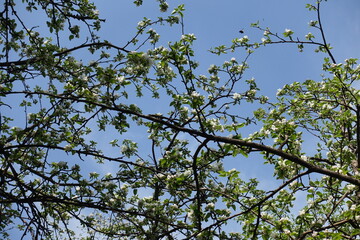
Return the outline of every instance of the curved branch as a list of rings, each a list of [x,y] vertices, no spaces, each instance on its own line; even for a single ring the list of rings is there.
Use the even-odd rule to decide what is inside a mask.
[[[324,44],[323,45],[330,57],[333,63],[336,64],[336,61],[329,48],[327,44],[324,31],[322,26],[320,14],[320,1],[318,1],[317,6],[317,16],[319,25],[319,29],[321,33],[322,39]]]
[[[215,135],[211,135],[207,133],[197,130],[184,127],[170,122],[158,117],[155,115],[148,115],[129,109],[127,109],[120,105],[110,106],[105,104],[93,102],[73,96],[58,95],[50,93],[44,92],[34,92],[20,91],[18,92],[12,92],[9,94],[16,94],[41,95],[68,100],[72,100],[78,102],[92,104],[105,109],[116,111],[131,115],[154,122],[159,123],[168,127],[174,130],[182,132],[187,133],[193,136],[202,137],[208,140],[216,142],[227,143],[238,146],[243,146],[248,147],[269,153],[290,161],[294,163],[304,167],[310,171],[315,172],[329,176],[355,185],[360,187],[360,180],[349,176],[345,175],[323,168],[314,165],[299,157],[294,155],[272,147],[267,145],[250,141]]]
[[[83,48],[92,47],[108,47],[116,49],[124,52],[128,53],[131,51],[124,49],[126,48],[119,47],[108,42],[96,42],[98,43],[93,43],[83,44],[69,49],[65,49],[64,51],[53,54],[53,57],[58,57]],[[31,64],[41,59],[41,57],[36,57],[28,59],[16,61],[12,61],[0,62],[0,67],[19,66],[24,65]]]
[[[314,232],[319,232],[323,231],[327,229],[335,228],[341,225],[351,222],[353,220],[345,219],[334,223],[330,223],[332,224],[316,229],[312,230],[309,230],[305,232],[298,238],[296,239],[300,240],[305,239],[306,235],[310,234]]]
[[[210,141],[207,139],[204,140],[198,147],[195,152],[193,158],[192,168],[193,170],[195,183],[196,191],[197,211],[195,214],[197,217],[197,225],[199,232],[202,228],[202,224],[201,207],[202,202],[201,198],[201,193],[200,186],[199,182],[197,161],[198,155],[203,147],[207,145],[206,144]]]
[[[272,191],[266,196],[258,201],[257,203],[251,206],[247,209],[245,210],[228,217],[220,220],[210,225],[203,229],[201,230],[204,231],[210,229],[215,226],[222,223],[241,215],[251,212],[256,208],[258,207],[260,208],[262,204],[273,197],[280,191],[292,182],[299,178],[300,178],[312,172],[308,170],[308,171],[303,172],[293,177],[285,182],[276,189]],[[199,234],[199,232],[196,232],[189,237],[184,239],[188,240],[191,239]]]

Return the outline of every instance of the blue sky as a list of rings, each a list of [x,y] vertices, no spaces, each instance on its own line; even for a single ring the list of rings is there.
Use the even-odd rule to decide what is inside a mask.
[[[224,44],[229,45],[232,39],[246,35],[252,40],[260,41],[263,33],[250,27],[250,23],[259,21],[261,27],[269,27],[272,31],[281,34],[287,27],[295,32],[294,36],[303,39],[308,32],[312,32],[320,42],[320,35],[315,29],[308,26],[309,21],[316,20],[316,12],[310,12],[305,7],[306,3],[316,2],[309,0],[274,0],[270,1],[260,0],[247,1],[243,0],[233,0],[217,1],[213,0],[203,1],[183,0],[185,1],[169,1],[170,11],[180,3],[185,3],[185,33],[193,33],[198,37],[195,46],[195,59],[200,62],[199,73],[205,73],[210,64],[221,64],[232,57],[241,60],[244,55],[240,50],[221,57],[210,54],[207,50],[212,47]],[[322,66],[324,54],[314,52],[311,46],[305,47],[304,52],[300,53],[295,45],[270,45],[257,50],[249,59],[250,68],[245,74],[245,78],[256,78],[261,91],[273,99],[277,90],[285,84],[297,81],[303,81],[307,79],[321,80]],[[351,57],[360,57],[360,46],[358,42],[360,35],[360,1],[356,0],[337,1],[331,0],[321,5],[322,22],[326,33],[327,40],[334,48],[333,52],[338,62]],[[129,35],[134,34],[136,25],[144,16],[154,19],[160,14],[154,1],[146,1],[140,8],[123,1],[109,0],[107,1],[95,1],[99,8],[101,17],[106,18],[101,34],[115,44],[125,44]],[[181,34],[179,29],[176,25],[173,29],[158,27],[154,27],[161,36],[164,45],[169,41],[177,41]],[[258,174],[258,166],[249,165],[246,174],[252,176]],[[161,111],[162,105],[150,104],[151,108],[145,110],[145,112],[152,113]],[[271,178],[272,171],[267,177]],[[243,30],[243,35],[238,31]]]
[[[252,40],[260,41],[263,33],[250,27],[250,23],[258,21],[262,27],[269,27],[272,31],[281,34],[287,27],[295,32],[294,36],[301,38],[310,31],[320,40],[320,36],[316,29],[308,27],[308,21],[317,19],[315,12],[310,12],[305,8],[305,4],[315,2],[314,0],[254,0],[250,1],[244,0],[226,0],[222,1],[212,0],[203,1],[183,0],[181,1],[169,1],[170,10],[180,4],[185,3],[185,33],[195,33],[197,40],[195,44],[196,60],[200,62],[199,73],[205,73],[210,64],[220,64],[232,57],[242,60],[243,53],[239,51],[220,57],[210,54],[207,50],[213,47],[224,44],[229,45],[232,39],[246,35]],[[310,47],[306,47],[303,53],[298,53],[296,45],[272,45],[257,50],[249,60],[250,68],[245,75],[250,78],[255,77],[261,89],[270,97],[274,94],[276,90],[285,84],[295,81],[302,81],[309,78],[318,79],[321,72],[323,54],[315,54]],[[342,1],[330,0],[322,5],[322,19],[328,42],[332,44],[335,57],[340,62],[347,58],[360,56],[360,46],[357,42],[360,38],[360,0],[346,0]],[[102,24],[100,35],[114,44],[123,46],[135,32],[137,24],[145,16],[153,19],[162,14],[159,12],[156,0],[147,0],[142,7],[136,7],[131,1],[105,0],[94,0],[100,11],[100,17],[105,18],[106,22]],[[179,27],[174,26],[174,28],[162,27],[155,27],[161,36],[163,46],[169,41],[177,41],[181,35]],[[33,22],[37,25],[43,25],[43,15],[27,14],[25,16],[26,23]],[[243,29],[244,35],[238,32]],[[69,45],[74,46],[76,41]]]
[[[185,33],[193,33],[198,37],[195,46],[195,57],[200,63],[199,73],[205,73],[210,64],[222,64],[224,60],[234,57],[241,60],[244,55],[239,51],[220,57],[210,54],[207,50],[212,47],[224,44],[229,45],[232,39],[246,35],[253,40],[260,41],[263,33],[250,27],[250,23],[259,21],[261,27],[269,27],[272,31],[281,34],[287,27],[295,32],[294,36],[304,40],[305,34],[312,32],[320,42],[320,34],[313,28],[309,28],[308,23],[312,20],[316,20],[316,13],[308,11],[305,7],[306,3],[316,2],[309,0],[254,0],[250,1],[244,0],[227,0],[221,1],[211,0],[203,1],[185,0],[183,1],[169,1],[171,9],[180,3],[185,3]],[[273,99],[278,88],[295,81],[303,81],[307,79],[321,80],[322,67],[324,54],[314,52],[311,46],[305,47],[304,52],[298,52],[296,45],[272,45],[257,50],[249,60],[250,68],[245,75],[246,78],[255,77],[262,92]],[[360,0],[349,0],[341,1],[331,0],[321,6],[322,21],[326,34],[327,40],[334,48],[333,52],[337,61],[341,62],[347,58],[360,56],[360,47],[358,43],[360,38]],[[141,7],[136,7],[121,1],[111,0],[113,1],[97,1],[101,16],[107,18],[102,30],[108,40],[114,43],[124,43],[127,39],[128,33],[134,33],[137,22],[144,17],[154,18],[160,14],[154,1],[148,1]],[[248,159],[226,160],[226,166],[229,170],[234,167],[239,168],[244,178],[261,177],[262,182],[259,187],[266,188],[273,188],[277,185],[274,180],[272,167],[262,165],[263,158],[256,155]],[[160,28],[158,32],[162,36],[164,43],[168,41],[176,41],[180,36],[180,30],[175,26],[172,30]],[[306,202],[304,196],[298,195],[298,203],[303,206]],[[309,148],[313,147],[313,142],[310,138],[303,145]],[[159,110],[154,108],[154,103],[147,110],[150,114]],[[142,136],[140,132],[137,139],[141,140]],[[238,32],[243,29],[244,35]],[[161,104],[157,107],[161,109]]]
[[[200,70],[206,71],[210,64],[219,64],[233,57],[242,59],[243,53],[239,51],[220,57],[210,54],[207,50],[212,47],[224,44],[230,44],[232,39],[246,35],[252,40],[260,41],[263,33],[250,27],[250,23],[259,21],[261,27],[269,27],[272,31],[281,34],[287,27],[295,32],[294,36],[304,39],[305,34],[312,32],[320,42],[320,36],[316,29],[308,27],[308,23],[312,20],[316,20],[316,13],[308,11],[305,7],[306,3],[311,3],[315,1],[293,0],[255,0],[251,1],[239,0],[227,0],[221,1],[211,0],[203,1],[185,0],[183,1],[169,1],[170,9],[181,3],[185,3],[185,33],[193,33],[198,37],[195,46],[196,53],[195,57],[200,63]],[[303,81],[307,79],[321,80],[322,67],[324,54],[314,52],[312,47],[305,47],[304,52],[299,53],[296,45],[272,45],[257,50],[249,60],[250,68],[245,75],[248,78],[255,77],[262,92],[271,98],[275,96],[276,91],[285,84],[297,81]],[[321,6],[322,21],[326,34],[327,40],[334,48],[333,52],[337,61],[341,62],[347,58],[360,56],[360,46],[357,42],[360,38],[360,1],[356,0],[339,1],[331,0]],[[110,1],[99,1],[100,16],[109,16],[103,27],[103,31],[108,33],[107,37],[114,43],[121,42],[128,32],[134,32],[134,28],[143,16],[154,17],[159,14],[158,9],[152,1],[147,1],[143,6],[138,8],[119,1],[114,0]],[[273,171],[271,167],[261,165],[263,158],[255,156],[249,159],[231,160],[225,163],[229,169],[235,167],[239,169],[245,178],[261,176],[262,183],[261,188],[275,187],[276,182],[273,177]],[[175,30],[158,31],[162,37],[168,41],[174,41],[179,38],[180,31],[175,26]],[[304,196],[298,196],[300,205],[306,204]],[[313,143],[311,139],[303,145],[313,148]],[[244,35],[238,32],[243,29]]]
[[[316,29],[308,27],[309,20],[316,20],[316,13],[308,11],[305,7],[306,3],[312,3],[312,0],[254,0],[250,1],[244,0],[226,0],[222,1],[212,0],[203,1],[183,0],[181,1],[169,1],[170,11],[179,4],[185,3],[185,33],[194,33],[197,37],[195,44],[195,59],[201,64],[197,74],[205,74],[210,64],[221,64],[232,57],[242,60],[244,54],[240,50],[221,57],[208,53],[208,49],[223,44],[229,45],[232,39],[246,35],[252,40],[260,41],[263,33],[250,27],[250,23],[258,21],[263,28],[268,27],[274,32],[282,33],[288,27],[295,32],[294,37],[303,38],[310,30],[319,40],[320,36]],[[312,47],[306,47],[303,53],[298,52],[296,45],[269,45],[256,51],[249,59],[250,68],[245,74],[245,78],[255,77],[262,92],[273,99],[278,88],[288,83],[309,79],[320,80],[322,62],[324,54],[315,54]],[[346,0],[342,1],[330,0],[322,5],[322,20],[328,41],[334,46],[333,52],[336,58],[340,62],[347,58],[360,56],[360,46],[358,42],[360,38],[360,0]],[[106,0],[94,0],[95,4],[98,6],[101,18],[105,18],[100,34],[103,39],[107,39],[115,45],[123,46],[136,31],[137,24],[144,16],[153,19],[160,15],[156,1],[147,0],[142,7],[137,7],[130,1]],[[171,29],[167,27],[155,27],[162,38],[162,44],[166,45],[168,41],[175,41],[180,38],[181,32],[179,26],[175,26]],[[149,102],[143,113],[152,113],[163,112],[164,105]],[[43,15],[26,14],[25,19],[30,26],[32,22],[39,25],[44,24]],[[246,164],[247,168],[244,174],[252,177],[258,174],[258,167],[253,164]],[[148,136],[141,131],[125,134],[140,141]],[[104,148],[109,149],[107,136],[102,136],[94,133],[90,136],[103,140]],[[106,165],[102,171],[106,172],[110,170],[112,166]],[[87,63],[90,59],[83,58],[83,62]],[[269,172],[268,179],[272,178],[272,172]],[[227,166],[232,167],[237,165],[230,164]],[[238,31],[243,30],[243,35]],[[76,43],[70,43],[71,47]]]
[[[260,41],[262,33],[249,27],[250,23],[258,21],[264,27],[268,27],[275,32],[282,33],[286,27],[295,31],[295,36],[302,38],[310,31],[316,36],[320,37],[315,30],[306,24],[311,20],[316,20],[315,12],[310,12],[305,8],[305,4],[314,1],[306,0],[274,0],[270,1],[262,0],[245,1],[241,0],[233,0],[217,1],[213,0],[203,1],[195,1],[187,0],[183,1],[169,1],[170,9],[181,3],[185,3],[185,33],[195,33],[198,39],[195,45],[197,52],[196,58],[200,62],[203,69],[207,69],[210,64],[223,62],[205,50],[223,44],[230,44],[231,39],[245,35],[252,39]],[[323,55],[313,53],[308,46],[303,53],[298,53],[296,46],[283,46],[271,46],[258,50],[249,61],[251,67],[250,71],[264,89],[274,90],[289,82],[318,77],[321,69]],[[342,61],[346,58],[359,56],[360,48],[358,41],[360,34],[360,1],[354,0],[337,1],[331,0],[322,5],[322,12],[323,23],[328,41],[335,47],[334,52],[338,61]],[[102,29],[108,38],[115,43],[127,40],[126,33],[133,32],[137,23],[143,16],[152,17],[158,16],[159,12],[153,1],[148,1],[141,7],[136,7],[122,1],[110,0],[112,1],[94,1],[98,4],[100,11],[100,16],[106,16],[107,20]],[[178,36],[179,30],[170,31],[167,27],[165,32],[158,31],[164,39],[175,40]],[[241,57],[241,51],[229,55],[229,57]],[[244,34],[239,33],[240,28],[244,30]]]
[[[244,0],[226,0],[222,1],[212,0],[203,1],[183,0],[181,1],[169,1],[170,10],[180,4],[185,3],[185,33],[193,33],[198,37],[195,46],[196,54],[195,59],[200,62],[200,70],[205,73],[210,64],[220,64],[225,60],[235,57],[240,60],[243,56],[240,50],[223,57],[215,56],[206,51],[212,47],[224,44],[229,45],[232,39],[246,35],[252,40],[260,41],[263,33],[250,27],[250,23],[258,21],[262,27],[268,27],[274,32],[282,33],[287,27],[295,32],[294,36],[301,38],[310,31],[315,35],[318,41],[320,36],[315,29],[308,26],[308,21],[316,19],[315,12],[310,12],[305,8],[305,4],[315,2],[314,0],[254,0],[250,1]],[[289,82],[300,81],[309,78],[317,78],[321,72],[323,54],[314,54],[311,47],[306,47],[304,53],[299,53],[295,45],[273,45],[257,50],[249,60],[250,68],[246,75],[257,78],[260,88],[268,90],[269,95],[278,88]],[[330,0],[322,4],[322,19],[328,42],[332,44],[335,57],[340,62],[347,58],[360,56],[360,46],[358,42],[360,38],[360,0]],[[147,0],[142,7],[136,7],[131,0],[126,1],[110,0],[94,0],[100,11],[100,17],[105,18],[106,22],[102,24],[100,35],[114,44],[121,46],[125,44],[134,33],[138,22],[145,16],[153,19],[162,14],[159,12],[156,0]],[[155,27],[162,37],[164,46],[168,41],[178,40],[181,34],[179,29],[176,25],[173,29],[166,27]],[[24,18],[27,24],[44,25],[43,15],[25,13]],[[244,30],[244,34],[240,34],[238,30]],[[69,45],[74,46],[76,41]]]
[[[287,28],[292,29],[300,39],[309,32],[313,33],[319,41],[320,37],[316,29],[308,27],[309,20],[316,20],[315,12],[309,12],[305,7],[306,3],[315,2],[310,0],[225,0],[221,1],[215,0],[200,1],[192,0],[184,0],[182,1],[169,1],[170,10],[178,4],[185,3],[185,33],[195,33],[198,39],[195,44],[195,59],[201,64],[198,73],[205,73],[210,64],[221,64],[232,57],[242,60],[244,54],[239,51],[220,57],[210,54],[207,50],[213,47],[224,44],[230,44],[232,39],[246,35],[252,40],[260,41],[263,33],[249,27],[250,23],[258,21],[263,28],[268,27],[274,32],[282,33]],[[296,45],[271,45],[257,50],[249,60],[250,68],[245,75],[246,78],[254,77],[263,93],[273,99],[277,89],[288,83],[309,79],[320,80],[322,61],[324,55],[314,53],[311,47],[305,47],[303,54],[298,52]],[[337,61],[341,62],[347,58],[360,56],[360,0],[330,0],[322,6],[322,19],[327,38],[334,48],[333,52]],[[106,19],[101,31],[102,38],[107,39],[112,43],[120,46],[124,45],[135,32],[137,24],[144,16],[155,19],[160,14],[156,2],[152,0],[144,0],[145,4],[141,7],[135,7],[131,1],[107,0],[94,0],[100,11],[100,17]],[[262,187],[268,187],[274,184],[271,171],[266,167],[260,168],[262,159],[255,158],[227,163],[228,168],[243,166],[242,172],[247,178],[261,175],[266,182]],[[158,31],[161,36],[164,45],[169,41],[177,41],[181,35],[179,27],[175,26],[174,29],[160,27]],[[155,106],[151,102],[143,113],[155,113],[161,111],[162,105]],[[114,151],[108,147],[108,136],[94,134],[90,135],[101,141],[104,139],[105,150]],[[130,132],[126,135],[131,136],[140,141],[147,137],[147,133]],[[96,169],[104,173],[114,170],[112,165],[104,165],[102,170]],[[38,18],[28,14],[29,20],[42,20],[40,15]],[[250,161],[258,161],[259,164],[254,164]],[[96,167],[90,163],[87,167]],[[243,35],[238,31],[243,30]],[[83,62],[89,62],[85,58]]]

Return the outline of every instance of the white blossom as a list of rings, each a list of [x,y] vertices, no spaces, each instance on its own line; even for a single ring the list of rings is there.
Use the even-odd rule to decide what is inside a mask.
[[[309,22],[310,27],[311,26],[315,26],[316,25],[316,21],[312,20]]]
[[[175,210],[177,210],[179,208],[177,204],[172,204],[170,207]]]
[[[248,91],[247,94],[251,96],[254,96],[256,94],[257,90],[256,89],[252,89]]]
[[[332,106],[329,104],[325,104],[321,107],[325,110],[329,110],[332,109]]]
[[[346,187],[347,189],[351,191],[355,189],[357,187],[353,184],[348,184]]]
[[[204,75],[199,75],[199,79],[202,80],[206,80],[208,78]]]
[[[83,73],[80,77],[80,79],[86,82],[88,81],[88,76],[87,76],[84,74]]]
[[[211,202],[212,203],[208,203],[206,207],[206,208],[210,209],[214,209],[215,205],[215,204]]]
[[[121,148],[121,152],[123,153],[129,150],[129,147],[125,145],[122,145]]]
[[[185,176],[189,176],[193,173],[192,172],[191,170],[187,170],[182,174]]]
[[[285,33],[287,34],[291,34],[292,32],[292,30],[290,29],[285,29]]]
[[[156,174],[156,176],[160,179],[165,179],[166,177],[164,174],[160,173]]]
[[[185,106],[184,107],[183,106],[181,110],[186,113],[190,112],[189,111],[189,108]]]
[[[194,98],[201,96],[200,95],[198,92],[194,91],[191,93],[191,96]]]
[[[297,184],[297,181],[294,181],[290,183],[290,186],[293,187]]]
[[[141,21],[139,22],[138,23],[138,27],[141,28],[145,26],[146,22],[145,21]]]
[[[272,40],[270,40],[266,38],[261,38],[262,43],[268,43]]]
[[[191,209],[187,214],[188,218],[193,221],[194,219],[194,211]]]
[[[278,128],[274,125],[273,124],[270,128],[271,130],[276,131]]]
[[[125,77],[123,76],[118,76],[114,79],[120,84],[123,83],[125,79]]]
[[[289,220],[289,218],[287,217],[282,217],[282,218],[278,220],[281,222],[288,222]]]
[[[210,79],[212,83],[217,82],[219,81],[219,77],[215,75],[211,75],[210,78]]]
[[[278,163],[279,166],[284,167],[286,166],[286,161],[284,160],[279,160]]]
[[[243,36],[241,39],[240,37],[240,42],[247,42],[249,39],[247,35]]]
[[[230,62],[226,61],[224,61],[224,65],[226,66],[230,66],[232,64]]]
[[[331,167],[333,170],[339,170],[341,167],[342,166],[338,163],[334,165]]]
[[[223,166],[221,162],[217,162],[213,164],[212,165],[212,169],[215,171],[222,171],[223,170]]]
[[[228,173],[232,173],[237,171],[235,170],[237,169],[233,168],[229,170]]]
[[[234,93],[232,98],[235,100],[237,100],[241,99],[241,94],[237,93]]]
[[[59,161],[61,162],[58,162],[58,166],[61,168],[63,168],[67,166],[67,162],[63,161]]]

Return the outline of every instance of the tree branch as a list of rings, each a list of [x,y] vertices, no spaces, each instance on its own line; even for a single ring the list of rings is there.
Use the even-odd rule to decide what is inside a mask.
[[[325,48],[331,59],[334,64],[336,64],[336,61],[329,48],[327,44],[324,31],[322,26],[320,14],[320,1],[318,1],[317,6],[317,15],[319,26],[319,30],[320,30],[324,45],[323,43],[323,45]]]
[[[65,50],[61,52],[55,53],[54,52],[53,57],[57,57],[65,55],[69,53],[83,48],[92,47],[107,47],[116,49],[124,52],[129,53],[130,51],[124,48],[116,46],[108,42],[99,42],[95,43],[92,43],[84,44],[68,49]],[[35,57],[29,59],[16,61],[12,61],[0,62],[0,67],[18,66],[30,64],[34,63],[37,61],[41,60],[41,57]]]
[[[44,95],[56,98],[71,100],[78,102],[91,104],[110,110],[117,111],[144,119],[162,124],[174,130],[190,134],[190,135],[195,136],[202,137],[211,141],[232,144],[238,146],[244,146],[248,147],[269,153],[290,161],[306,168],[311,171],[326,175],[355,185],[360,187],[360,180],[349,176],[345,175],[323,168],[314,165],[299,157],[283,151],[264,144],[244,140],[240,139],[236,139],[228,137],[213,135],[197,130],[184,127],[169,122],[157,117],[153,115],[148,115],[128,109],[118,105],[113,106],[109,106],[105,104],[93,102],[73,96],[58,95],[50,93],[44,92],[33,92],[21,91],[19,92],[12,92],[12,93],[35,95],[35,94]]]

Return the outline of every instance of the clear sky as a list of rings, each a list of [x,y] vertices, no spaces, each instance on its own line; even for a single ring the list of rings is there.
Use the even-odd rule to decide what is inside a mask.
[[[195,59],[200,62],[199,74],[205,73],[210,64],[220,64],[233,57],[241,60],[244,55],[241,50],[218,57],[206,51],[212,47],[224,44],[229,45],[232,39],[246,35],[252,40],[260,41],[263,33],[250,27],[250,23],[259,21],[261,27],[269,27],[272,31],[281,34],[287,28],[295,31],[294,36],[302,40],[307,32],[312,32],[320,42],[320,35],[315,29],[308,26],[309,21],[316,20],[316,13],[305,8],[306,3],[315,3],[311,0],[254,0],[250,1],[244,0],[226,0],[222,1],[212,0],[203,1],[184,0],[180,1],[169,1],[170,10],[180,4],[185,3],[185,33],[193,33],[198,37],[195,46]],[[270,45],[257,50],[249,59],[250,69],[244,74],[246,78],[256,78],[261,91],[273,99],[277,90],[285,84],[297,81],[303,81],[307,79],[321,80],[322,66],[325,55],[321,53],[316,54],[311,46],[305,47],[304,52],[300,53],[295,45]],[[360,0],[330,0],[322,5],[322,21],[328,41],[334,48],[333,52],[337,61],[341,62],[347,58],[360,56],[360,46],[357,41],[360,37]],[[128,1],[109,0],[105,1],[96,0],[96,3],[100,11],[100,17],[106,18],[102,31],[102,36],[115,44],[124,44],[129,40],[129,35],[134,34],[136,25],[144,16],[154,19],[160,14],[155,1],[146,1],[142,7],[136,7]],[[154,27],[162,37],[162,44],[166,45],[168,41],[177,41],[181,34],[180,29],[175,25],[174,29]],[[244,174],[254,177],[258,173],[258,167],[251,163]],[[152,113],[161,111],[162,106],[150,103],[149,108],[144,112]],[[238,31],[243,30],[243,34]]]
[[[242,60],[244,54],[239,51],[220,57],[210,54],[207,50],[212,47],[224,44],[229,45],[232,39],[246,35],[253,40],[260,41],[263,33],[250,27],[250,23],[259,21],[261,27],[269,27],[272,31],[281,34],[287,27],[295,32],[294,36],[302,40],[307,33],[312,32],[320,42],[320,34],[313,28],[309,27],[308,23],[312,20],[316,20],[316,13],[308,11],[305,7],[306,3],[312,3],[316,1],[306,0],[225,0],[221,1],[215,0],[200,1],[188,0],[182,1],[169,1],[170,9],[181,3],[185,3],[185,33],[193,33],[198,37],[195,46],[195,57],[200,63],[199,73],[205,73],[210,64],[220,64],[232,57]],[[304,52],[300,53],[295,45],[271,45],[264,48],[258,49],[249,60],[250,68],[245,75],[246,78],[256,78],[261,91],[273,99],[278,88],[295,81],[303,81],[307,79],[321,80],[322,66],[325,55],[321,53],[316,54],[311,46],[305,46]],[[358,58],[360,54],[360,0],[330,0],[321,6],[322,21],[327,40],[334,48],[333,53],[339,63],[350,57]],[[102,31],[111,42],[123,44],[128,40],[129,33],[134,33],[137,22],[144,17],[154,18],[160,14],[154,1],[148,1],[141,7],[136,7],[123,1],[111,0],[107,1],[94,1],[99,5],[100,15],[108,20],[103,25]],[[249,159],[233,160],[226,163],[227,168],[239,168],[243,177],[248,178],[261,176],[262,183],[259,185],[264,188],[275,187],[272,167],[261,165],[262,157],[258,158],[255,156]],[[156,29],[162,37],[164,46],[169,41],[176,41],[180,36],[180,30],[176,27],[172,30],[160,27]],[[151,103],[145,112],[152,113],[161,111],[161,104],[156,108]],[[298,196],[299,206],[305,203],[305,196]],[[313,147],[313,143],[310,138],[303,146]],[[238,31],[243,30],[243,34]]]
[[[170,9],[181,3],[185,3],[185,33],[194,33],[197,37],[196,47],[197,53],[196,58],[205,70],[211,64],[224,61],[209,54],[206,50],[212,47],[223,44],[229,44],[233,38],[240,37],[247,35],[251,39],[260,41],[262,33],[249,27],[250,23],[258,21],[264,27],[268,27],[274,32],[282,33],[287,28],[292,29],[299,38],[303,38],[310,31],[319,39],[316,29],[308,27],[309,20],[316,20],[315,12],[309,12],[305,7],[306,3],[316,2],[311,0],[254,0],[250,1],[244,0],[226,0],[222,1],[212,0],[202,1],[185,0],[181,1],[169,1]],[[307,78],[317,78],[321,69],[323,55],[313,53],[308,46],[303,53],[299,54],[295,45],[291,46],[269,46],[258,51],[249,60],[251,73],[256,78],[263,89],[275,90],[287,83],[294,81],[301,81]],[[339,62],[350,57],[358,57],[360,53],[360,46],[358,42],[360,35],[360,0],[346,0],[342,1],[330,0],[322,6],[322,18],[328,41],[334,46],[335,56]],[[128,1],[107,0],[109,1],[95,1],[100,10],[100,15],[108,20],[102,27],[106,37],[115,43],[127,41],[128,32],[134,32],[134,27],[144,16],[151,17],[158,16],[159,12],[154,1],[148,1],[141,7],[132,6]],[[160,31],[162,38],[174,41],[179,37],[179,30],[170,31],[167,27],[164,32]],[[229,55],[229,57],[241,57],[241,51]],[[238,30],[244,30],[244,34],[240,34]]]
[[[306,0],[225,0],[221,1],[215,0],[200,1],[188,0],[181,1],[169,1],[170,9],[181,3],[185,3],[185,33],[193,33],[197,36],[195,57],[200,63],[200,70],[206,71],[210,64],[219,64],[233,57],[242,59],[243,53],[239,51],[220,57],[210,54],[207,50],[212,47],[224,44],[230,44],[232,39],[246,35],[251,39],[260,41],[263,33],[250,27],[250,23],[259,21],[261,27],[269,27],[272,31],[281,34],[287,27],[295,32],[294,36],[304,40],[305,34],[312,32],[320,42],[320,34],[313,28],[309,27],[308,23],[312,20],[316,20],[316,13],[308,11],[305,7],[306,3],[312,3],[316,1]],[[321,80],[322,67],[324,54],[314,52],[312,47],[305,47],[304,52],[299,53],[296,45],[272,45],[257,50],[249,60],[250,68],[245,76],[249,78],[255,77],[262,92],[273,99],[277,90],[285,84],[297,81],[303,81],[307,79]],[[327,40],[334,48],[333,52],[337,61],[341,62],[350,57],[358,58],[360,54],[360,0],[330,0],[321,6],[322,21]],[[134,32],[134,26],[145,16],[150,18],[158,16],[159,12],[153,1],[147,1],[143,6],[138,8],[122,1],[111,0],[113,1],[96,1],[100,11],[100,16],[108,16],[102,31],[107,34],[107,38],[114,43],[121,43],[127,40],[128,33]],[[227,162],[226,166],[230,169],[234,167],[239,168],[242,174],[246,178],[261,176],[263,182],[259,185],[265,188],[275,186],[272,167],[261,166],[262,158],[255,157]],[[175,27],[175,30],[163,29],[158,30],[159,34],[164,38],[164,42],[177,40],[180,35],[179,29]],[[304,205],[304,196],[298,196],[299,205]],[[311,147],[314,143],[310,140],[303,145]],[[153,108],[149,108],[148,113],[152,112]],[[238,31],[243,30],[243,35]],[[260,164],[254,164],[255,160]]]
[[[232,57],[242,60],[244,53],[240,50],[221,57],[208,53],[209,48],[224,44],[229,45],[232,39],[246,35],[252,40],[260,41],[263,33],[250,27],[250,23],[259,21],[261,27],[269,27],[272,31],[280,34],[287,28],[295,31],[294,36],[304,40],[304,35],[311,31],[319,41],[320,36],[316,29],[308,27],[309,20],[316,20],[316,13],[308,11],[305,7],[306,3],[313,3],[315,0],[225,0],[221,1],[215,0],[198,1],[190,0],[169,1],[169,11],[180,4],[185,3],[185,33],[193,33],[198,37],[195,46],[195,59],[201,64],[197,74],[205,74],[210,64],[222,64],[224,60],[228,60]],[[296,45],[270,45],[257,50],[249,59],[250,68],[245,74],[245,78],[255,77],[262,92],[273,99],[277,90],[285,84],[297,81],[303,81],[307,79],[320,80],[322,61],[325,54],[315,54],[312,47],[305,47],[304,52],[299,54]],[[333,52],[337,61],[341,62],[347,58],[360,56],[360,0],[330,0],[322,5],[322,21],[326,34],[327,40],[334,48]],[[116,45],[123,46],[136,31],[137,23],[145,17],[154,19],[161,14],[155,0],[145,0],[143,6],[137,8],[131,1],[105,0],[94,0],[100,12],[100,17],[106,19],[99,34],[105,39]],[[166,45],[168,41],[176,41],[181,37],[180,27],[175,26],[171,29],[168,27],[154,26],[162,38],[161,44]],[[25,13],[18,9],[23,13],[27,24],[44,25],[44,16],[40,14],[33,14]],[[162,109],[164,105],[154,104],[150,101],[143,113],[151,113],[164,112]],[[258,174],[258,167],[248,163],[245,174],[252,177]],[[136,133],[129,131],[128,135],[139,139],[146,138],[142,132]],[[103,172],[108,171],[112,166],[104,166]],[[83,58],[85,64],[91,59]],[[245,32],[240,34],[239,30]],[[72,47],[76,42],[68,47]]]
[[[280,34],[287,28],[295,31],[294,36],[303,39],[305,34],[312,32],[319,41],[320,36],[316,29],[308,27],[309,20],[316,20],[315,12],[310,12],[305,8],[305,4],[316,2],[312,0],[217,0],[181,0],[173,1],[169,0],[170,10],[178,4],[185,3],[185,33],[195,33],[198,39],[195,44],[195,59],[200,63],[199,74],[205,74],[210,64],[222,64],[224,60],[229,60],[232,56],[241,60],[244,55],[239,51],[220,57],[210,54],[207,50],[213,47],[224,44],[230,44],[232,39],[246,35],[252,40],[261,41],[262,33],[249,27],[250,23],[259,21],[261,27],[269,27],[272,31]],[[309,79],[320,80],[322,61],[325,55],[314,53],[312,47],[305,47],[304,52],[299,54],[296,45],[272,45],[257,50],[249,60],[250,68],[245,75],[246,78],[256,78],[261,91],[273,99],[277,89],[288,83]],[[333,53],[338,62],[351,57],[358,58],[360,54],[360,0],[330,0],[321,6],[322,20],[328,42],[334,47]],[[94,0],[100,11],[100,17],[105,19],[100,35],[114,44],[120,46],[124,45],[135,32],[137,24],[144,16],[155,19],[160,13],[155,0],[145,0],[143,6],[135,7],[131,0]],[[155,27],[163,39],[162,44],[180,39],[181,33],[179,27],[175,26],[173,30],[166,27]],[[242,172],[247,177],[259,177],[259,166],[247,161]],[[143,113],[155,113],[161,111],[162,106],[149,103],[149,107]],[[267,184],[271,185],[272,172],[260,172],[265,179]],[[102,170],[96,169],[105,173],[112,170],[110,165],[104,165]],[[131,132],[127,134],[139,139],[146,136],[136,133]],[[227,164],[229,168],[238,167],[239,163],[232,162]],[[35,18],[41,21],[41,16],[36,16],[29,14],[29,21]],[[89,61],[85,58],[84,63]],[[86,165],[91,168],[92,164]],[[238,31],[243,29],[244,33]]]

